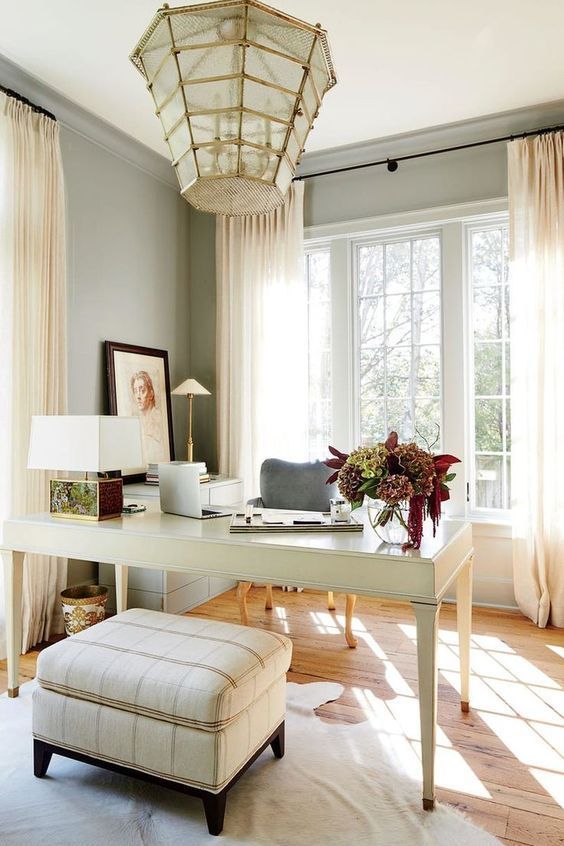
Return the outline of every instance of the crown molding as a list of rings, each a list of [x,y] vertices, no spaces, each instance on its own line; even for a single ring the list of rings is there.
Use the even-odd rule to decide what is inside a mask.
[[[338,169],[385,159],[490,139],[564,123],[564,100],[552,102],[453,123],[343,146],[304,154],[298,170],[298,177],[329,170]]]
[[[17,92],[31,101],[55,114],[59,124],[125,161],[166,185],[178,191],[178,183],[169,161],[134,138],[66,97],[0,54],[0,81],[4,86]]]

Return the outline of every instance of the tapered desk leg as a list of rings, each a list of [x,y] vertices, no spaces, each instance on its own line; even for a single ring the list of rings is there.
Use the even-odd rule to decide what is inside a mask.
[[[115,564],[116,603],[117,614],[127,610],[128,586],[128,566],[121,564]]]
[[[353,633],[352,628],[352,623],[355,605],[357,600],[357,596],[352,594],[346,594],[346,617],[345,636],[347,644],[350,648],[356,648],[358,643],[357,639]]]
[[[22,627],[22,596],[23,574],[24,553],[8,551],[2,551],[4,579],[6,630],[7,660],[8,688],[8,697],[15,698],[19,693],[19,663],[21,651]]]
[[[470,556],[458,575],[457,582],[457,621],[459,644],[461,691],[461,709],[464,713],[469,711],[470,663],[472,604],[472,580],[473,556]]]
[[[437,646],[438,624],[440,605],[434,605],[412,602],[416,618],[417,634],[418,676],[423,779],[423,809],[430,810],[434,809],[435,795],[434,774],[436,735],[437,705]]]
[[[334,597],[334,592],[332,591],[328,591],[327,598],[327,606],[329,611],[333,611],[336,610],[335,602]]]
[[[273,606],[273,598],[272,585],[268,584],[267,583],[266,587],[265,610],[272,610]]]
[[[252,582],[243,582],[239,581],[237,588],[237,597],[239,605],[241,624],[247,626],[248,622],[247,595],[252,586]]]

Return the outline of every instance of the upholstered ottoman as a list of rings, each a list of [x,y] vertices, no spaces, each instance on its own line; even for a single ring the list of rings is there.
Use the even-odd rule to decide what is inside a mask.
[[[278,758],[284,754],[285,676],[290,664],[292,645],[288,638],[266,631],[194,617],[184,617],[133,608],[41,651],[37,667],[38,685],[33,701],[34,775],[44,777],[51,757],[55,753],[183,791],[203,799],[210,834],[221,833],[228,789],[269,744]]]

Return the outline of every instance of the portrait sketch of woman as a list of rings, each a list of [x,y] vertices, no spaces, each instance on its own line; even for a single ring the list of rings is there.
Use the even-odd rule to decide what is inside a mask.
[[[170,400],[170,384],[168,370],[168,357],[166,351],[155,350],[110,342],[106,342],[109,384],[110,411],[119,415],[139,416],[141,424],[146,465],[160,462],[173,460],[171,407]]]

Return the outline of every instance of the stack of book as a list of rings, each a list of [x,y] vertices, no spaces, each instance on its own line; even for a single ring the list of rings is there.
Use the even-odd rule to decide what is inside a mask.
[[[205,462],[191,462],[194,466],[198,466],[200,475],[200,481],[201,483],[210,481],[210,476],[207,470],[207,466]]]
[[[146,474],[146,484],[151,485],[159,485],[158,464],[154,464],[149,464]],[[210,475],[207,470],[207,466],[205,462],[173,462],[171,463],[182,464],[190,463],[198,467],[201,483],[210,481]]]
[[[159,481],[158,472],[158,464],[149,464],[146,475],[146,484],[153,485],[158,485]]]

